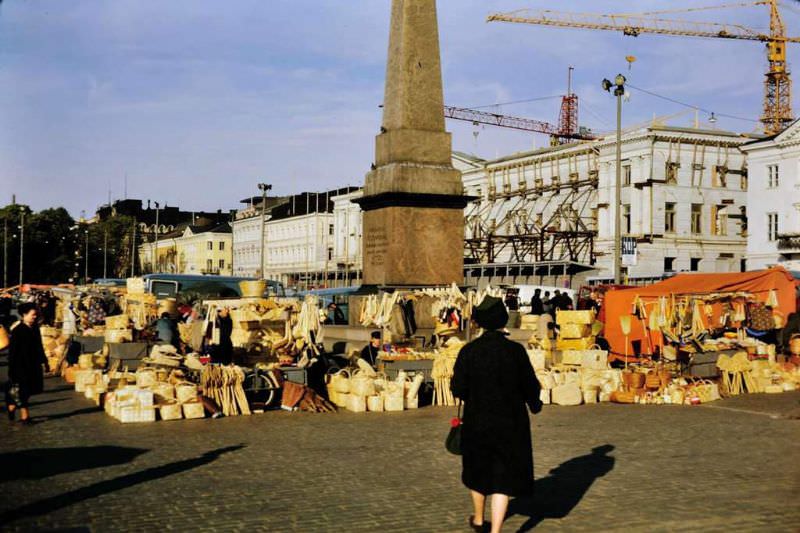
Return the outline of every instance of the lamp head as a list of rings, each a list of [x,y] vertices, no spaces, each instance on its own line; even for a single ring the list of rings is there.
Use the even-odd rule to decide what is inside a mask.
[[[717,119],[714,112],[712,112],[708,120],[710,122],[708,123],[715,124],[717,121]]]
[[[607,91],[611,91],[610,90],[613,84],[607,79],[603,79],[602,82],[602,88]]]
[[[618,86],[622,86],[626,82],[626,78],[622,74],[618,74],[615,78],[614,83]]]

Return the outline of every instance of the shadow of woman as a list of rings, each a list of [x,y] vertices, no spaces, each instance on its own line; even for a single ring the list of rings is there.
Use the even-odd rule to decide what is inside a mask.
[[[30,449],[0,454],[0,482],[15,481],[22,479],[29,479],[40,480],[55,475],[128,463],[147,451],[146,449],[115,446],[92,446],[84,447],[44,448]]]
[[[209,464],[218,459],[221,455],[237,451],[245,447],[241,444],[212,450],[193,458],[178,461],[150,468],[137,472],[102,481],[62,494],[32,502],[19,507],[0,512],[0,524],[7,524],[18,519],[46,514],[111,492],[139,485],[158,479],[170,476]]]
[[[616,460],[607,454],[614,450],[614,445],[606,444],[592,449],[591,453],[570,459],[550,471],[548,476],[535,481],[533,497],[517,498],[509,503],[507,517],[514,515],[522,515],[531,517],[520,527],[519,531],[529,531],[545,519],[560,519],[566,517],[578,504],[596,479],[603,476],[612,470]]]

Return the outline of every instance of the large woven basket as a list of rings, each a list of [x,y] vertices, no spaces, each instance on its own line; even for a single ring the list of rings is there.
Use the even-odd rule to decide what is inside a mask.
[[[242,297],[262,297],[266,288],[266,280],[249,280],[239,282],[239,286]]]

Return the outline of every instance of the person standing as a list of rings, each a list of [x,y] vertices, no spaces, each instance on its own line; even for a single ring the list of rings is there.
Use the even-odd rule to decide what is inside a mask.
[[[541,298],[541,289],[537,288],[534,292],[534,294],[531,299],[531,309],[530,314],[535,315],[542,315],[544,312],[544,307],[543,302]]]
[[[451,391],[465,404],[461,439],[462,461],[462,482],[470,491],[475,512],[468,520],[474,531],[483,531],[490,527],[493,533],[499,532],[505,517],[510,497],[531,495],[533,488],[533,458],[530,425],[527,409],[534,413],[541,411],[540,385],[523,346],[507,339],[501,330],[507,322],[508,314],[501,299],[487,296],[474,310],[473,318],[484,331],[482,335],[462,348],[457,358],[451,383]],[[484,524],[485,501],[491,495],[491,525]]]
[[[216,319],[216,326],[219,331],[219,344],[214,349],[212,353],[213,362],[226,365],[231,364],[233,357],[233,348],[231,336],[232,336],[233,324],[230,314],[230,310],[227,306],[218,311],[218,315]]]
[[[21,423],[30,423],[28,404],[29,398],[33,395],[41,393],[44,388],[44,369],[48,363],[43,347],[41,335],[37,323],[37,309],[35,303],[24,303],[19,306],[20,322],[12,329],[9,350],[9,385],[6,394],[6,401],[9,419],[14,421],[16,413],[16,409],[20,409]]]

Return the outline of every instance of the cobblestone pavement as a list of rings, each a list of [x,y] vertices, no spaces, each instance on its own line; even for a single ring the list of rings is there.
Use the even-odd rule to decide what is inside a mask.
[[[464,531],[469,509],[469,496],[459,482],[460,462],[442,447],[452,409],[426,408],[402,413],[324,414],[273,412],[245,417],[123,425],[111,419],[58,380],[50,378],[47,392],[34,398],[32,412],[38,423],[26,427],[0,420],[0,530],[141,531],[184,530],[205,531]],[[800,486],[800,422],[783,416],[800,406],[800,393],[740,397],[698,407],[594,405],[573,408],[548,406],[533,421],[537,494],[533,503],[513,500],[507,531],[526,529],[576,531],[797,531],[800,526],[800,508],[795,500]]]

